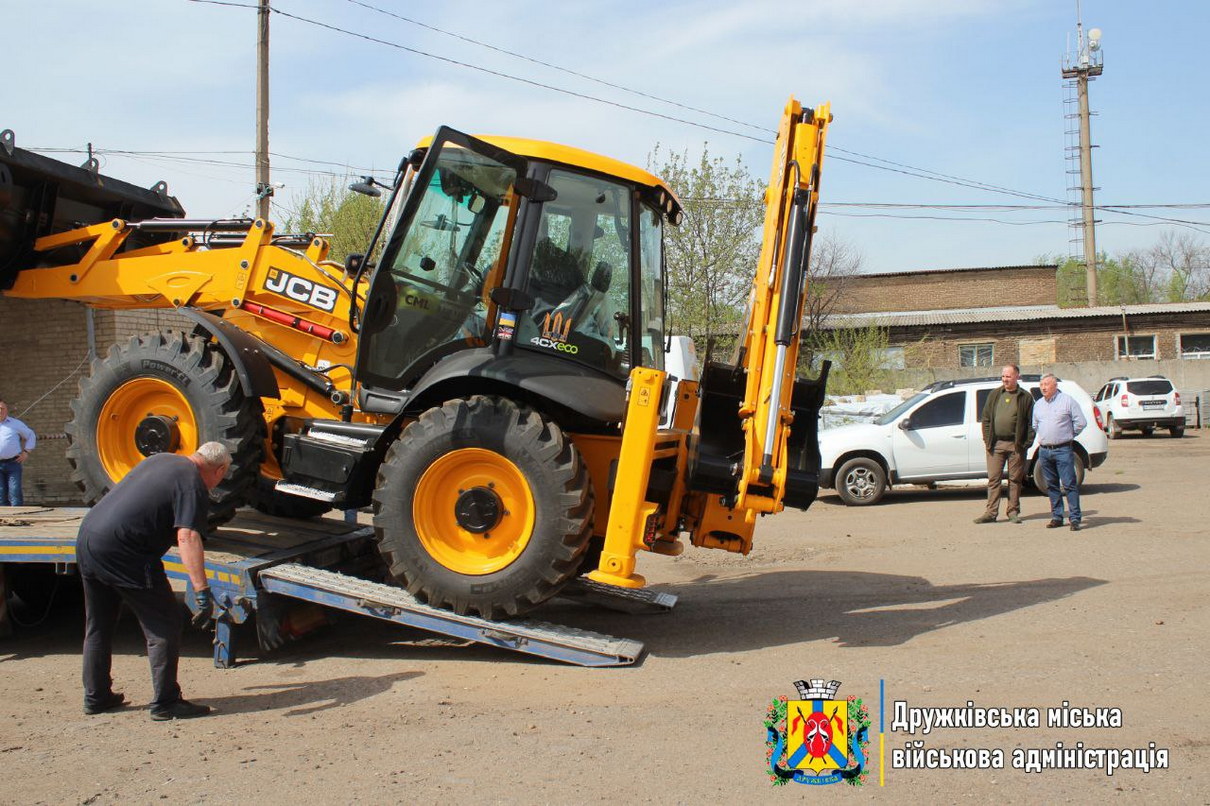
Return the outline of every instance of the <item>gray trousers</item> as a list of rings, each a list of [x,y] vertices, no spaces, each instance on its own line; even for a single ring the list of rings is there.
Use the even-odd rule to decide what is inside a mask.
[[[161,573],[149,589],[141,589],[112,586],[88,576],[82,576],[86,613],[85,636],[83,648],[83,680],[86,705],[103,704],[112,694],[111,664],[112,660],[112,644],[121,604],[125,603],[138,619],[145,637],[153,685],[152,708],[165,707],[181,699],[177,676],[183,622],[178,603],[165,575]]]

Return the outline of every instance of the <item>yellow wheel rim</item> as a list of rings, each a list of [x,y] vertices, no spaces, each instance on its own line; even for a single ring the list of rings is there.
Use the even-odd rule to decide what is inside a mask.
[[[189,454],[198,447],[198,424],[194,413],[183,393],[170,383],[155,378],[137,378],[123,384],[106,400],[97,422],[96,443],[99,458],[104,469],[112,480],[119,481],[145,457],[136,444],[136,431],[140,423],[149,417],[159,416],[173,420],[180,436],[175,452],[179,454]]]
[[[445,454],[430,465],[418,482],[413,502],[413,522],[421,544],[434,559],[449,570],[468,575],[485,575],[504,569],[521,554],[531,539],[535,517],[535,506],[528,482],[517,466],[499,454],[479,448],[464,448]],[[465,512],[467,497],[473,495],[490,501],[490,525],[481,522],[474,531],[465,525],[467,518],[458,515],[460,505]]]

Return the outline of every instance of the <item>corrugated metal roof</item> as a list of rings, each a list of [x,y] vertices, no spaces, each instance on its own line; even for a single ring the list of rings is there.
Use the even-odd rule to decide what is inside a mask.
[[[961,267],[939,268],[871,273],[858,273],[845,276],[855,279],[878,278],[891,278],[921,275],[972,272],[989,272],[1008,271],[1024,269],[1045,269],[1057,271],[1057,264],[1026,264],[1022,265],[979,267]]]
[[[1014,306],[897,312],[872,312],[831,316],[821,325],[822,329],[839,329],[870,326],[895,327],[1030,321],[1053,319],[1072,319],[1127,316],[1149,314],[1210,312],[1210,302],[1187,302],[1093,307],[1061,308],[1055,305]]]

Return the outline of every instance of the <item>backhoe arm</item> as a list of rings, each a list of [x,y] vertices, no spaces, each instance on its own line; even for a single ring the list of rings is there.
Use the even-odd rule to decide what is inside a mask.
[[[734,509],[752,512],[776,512],[782,510],[787,476],[787,442],[793,418],[791,403],[799,348],[801,319],[808,287],[810,249],[814,226],[826,131],[831,119],[830,105],[824,104],[814,110],[804,108],[793,98],[787,103],[778,131],[771,174],[766,194],[762,249],[750,301],[739,366],[746,371],[746,387],[739,411],[744,433],[744,451]]]

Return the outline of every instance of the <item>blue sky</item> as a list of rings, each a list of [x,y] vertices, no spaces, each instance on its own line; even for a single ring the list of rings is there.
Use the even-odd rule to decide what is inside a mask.
[[[721,133],[617,108],[273,15],[271,146],[281,219],[297,194],[327,171],[373,169],[385,177],[416,141],[443,123],[472,132],[516,135],[565,142],[643,165],[654,146],[741,156],[757,176],[766,176],[772,145],[763,141],[792,93],[808,105],[831,100],[834,116],[819,226],[860,251],[866,272],[1016,264],[1068,251],[1067,209],[1005,210],[885,209],[858,205],[1010,205],[1043,203],[841,161],[852,153],[1059,200],[1066,200],[1065,121],[1060,62],[1075,31],[1076,0],[824,0],[728,2],[454,2],[426,4],[362,0],[370,5],[446,31],[757,127],[753,128],[641,97],[503,54],[342,0],[274,0],[284,12],[495,71],[758,138]],[[105,172],[147,186],[163,178],[193,217],[231,215],[247,207],[253,186],[255,11],[179,0],[129,0],[117,7],[76,0],[3,0],[9,78],[0,83],[0,127],[13,129],[22,148],[100,148]],[[1208,99],[1202,50],[1210,3],[1083,0],[1084,27],[1103,29],[1104,74],[1092,84],[1094,167],[1098,205],[1209,204],[1210,164],[1203,155]],[[1170,223],[1105,211],[1097,246],[1112,253],[1152,244]],[[1210,241],[1210,209],[1136,209],[1146,215],[1206,223],[1176,230]],[[80,163],[82,154],[53,154]]]

